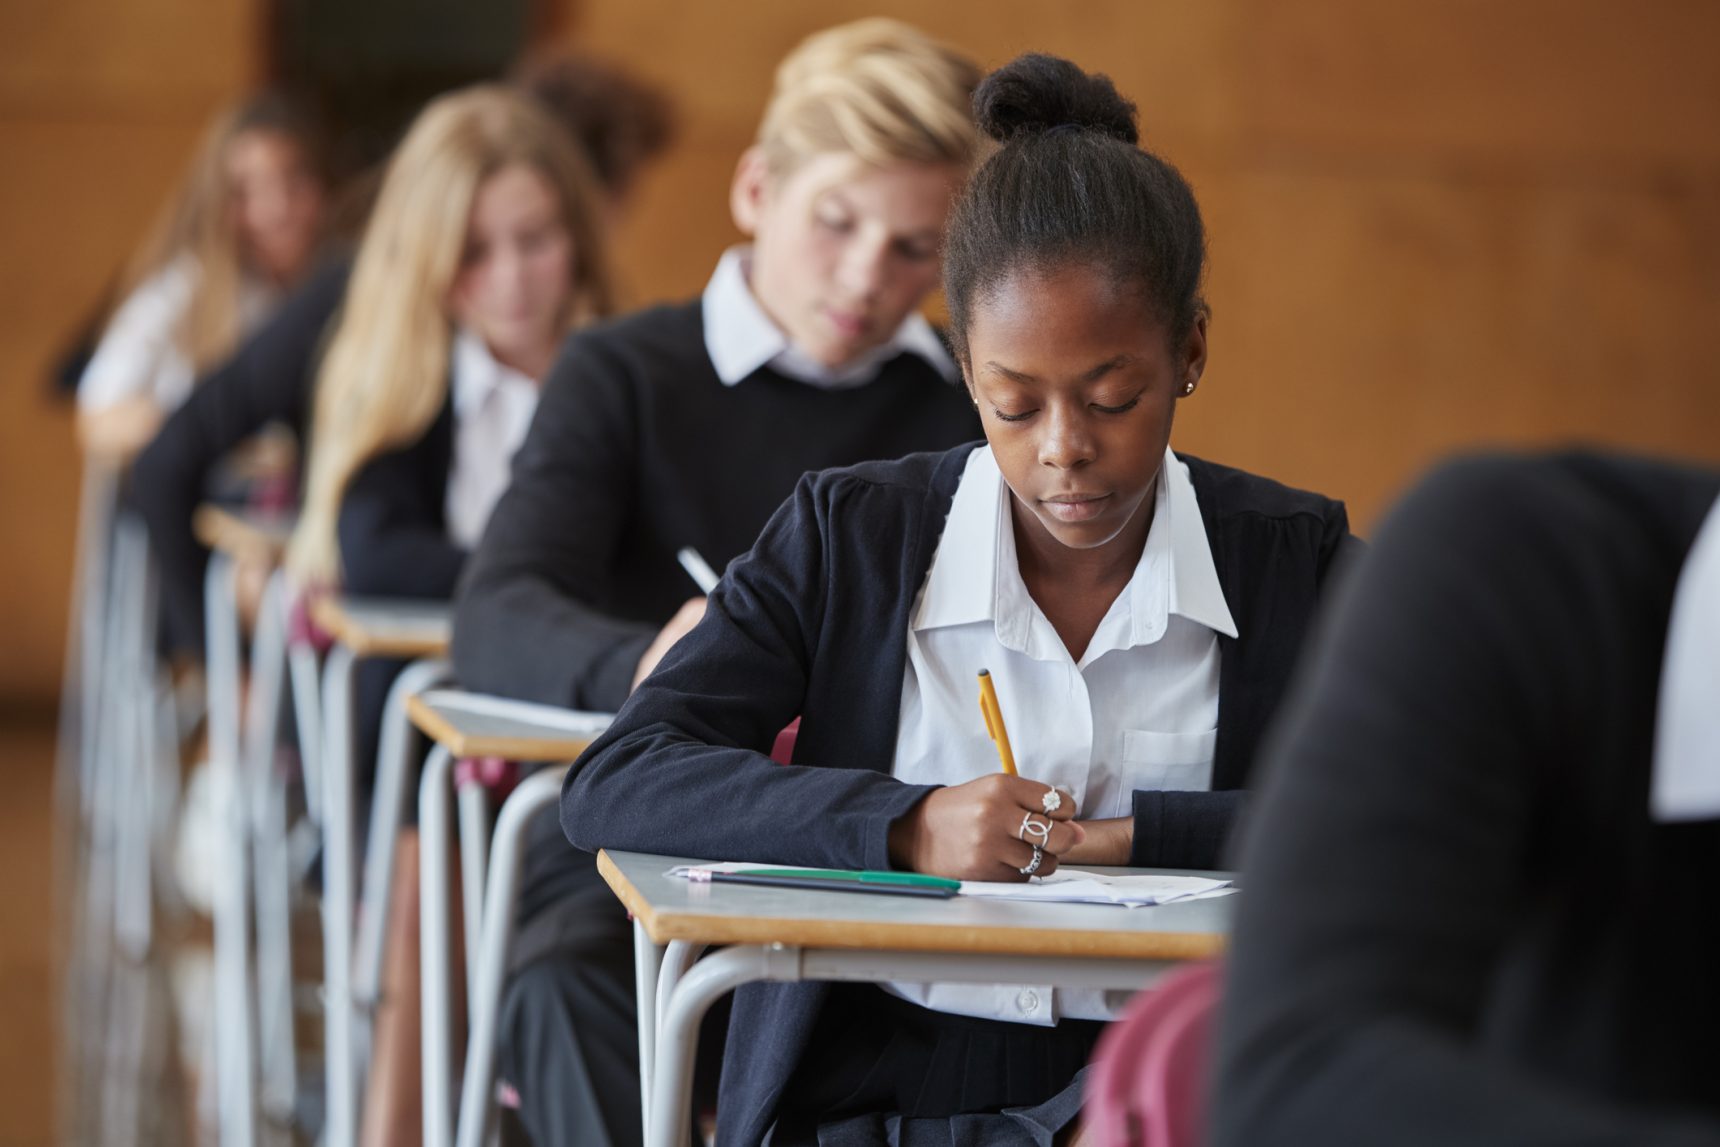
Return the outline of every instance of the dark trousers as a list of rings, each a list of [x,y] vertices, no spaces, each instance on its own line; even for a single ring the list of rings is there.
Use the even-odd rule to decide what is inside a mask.
[[[520,1120],[536,1147],[633,1147],[642,1141],[632,933],[627,914],[595,869],[595,857],[572,848],[561,834],[554,808],[531,825],[522,883],[519,935],[514,946],[513,974],[505,990],[501,1019],[500,1072],[520,1094]]]

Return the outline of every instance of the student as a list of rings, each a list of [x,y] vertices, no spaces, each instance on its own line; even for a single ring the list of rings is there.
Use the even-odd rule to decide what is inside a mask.
[[[331,323],[346,295],[350,257],[328,260],[230,360],[209,374],[135,462],[132,495],[147,523],[162,579],[168,634],[177,652],[200,659],[203,651],[202,579],[207,554],[191,532],[192,515],[204,497],[210,473],[229,452],[272,422],[287,425],[303,441],[308,428],[311,384],[327,344]],[[665,148],[672,137],[672,118],[661,93],[619,69],[582,54],[543,59],[519,74],[517,87],[541,103],[572,135],[600,180],[601,214],[608,221],[624,215],[641,170]]]
[[[1720,865],[1720,806],[1711,799],[1684,824],[1658,820],[1652,805],[1683,820],[1679,786],[1656,772],[1690,770],[1712,790],[1720,774],[1720,473],[1636,458],[1573,454],[1468,459],[1438,471],[1394,512],[1335,613],[1285,718],[1245,854],[1247,877],[1229,968],[1212,1127],[1220,1144],[1390,1143],[1398,1145],[1720,1145],[1720,986],[1713,972],[1720,931],[1714,888]]]
[[[609,312],[611,299],[600,234],[600,197],[580,155],[553,117],[520,94],[500,87],[479,87],[436,99],[415,121],[391,161],[353,266],[350,289],[318,374],[304,509],[288,553],[287,566],[300,582],[368,596],[446,598],[506,479],[509,459],[529,425],[542,379],[569,329]],[[415,841],[408,837],[400,847],[391,937],[393,998],[406,1001],[379,1017],[377,1061],[364,1141],[411,1142],[419,1115],[416,1061],[400,1052],[413,1043],[416,861]],[[402,663],[372,660],[361,665],[357,682],[361,771],[367,779],[387,689]]]
[[[1067,862],[1214,868],[1242,801],[1259,735],[1283,690],[1314,607],[1349,537],[1342,504],[1169,451],[1176,405],[1195,393],[1207,361],[1203,221],[1189,187],[1167,162],[1137,148],[1133,109],[1107,81],[1054,57],[1027,55],[987,78],[974,99],[980,127],[1003,146],[975,174],[948,225],[944,275],[955,346],[987,443],[808,476],[711,597],[703,622],[671,651],[566,780],[561,821],[574,845],[841,868],[904,869],[966,879],[1021,880]],[[718,1106],[719,1144],[845,1142],[1048,1144],[1073,1121],[1080,1100],[1077,1077],[1110,1010],[1102,994],[1039,986],[840,986],[748,985],[736,994]],[[978,710],[975,673],[984,666],[995,681],[1022,776],[1004,776]],[[801,716],[793,766],[775,766],[765,755],[776,729]]]
[[[457,597],[453,644],[455,671],[467,688],[590,709],[613,710],[703,607],[696,586],[676,561],[677,549],[691,545],[718,568],[751,546],[771,513],[806,470],[950,446],[979,435],[953,359],[917,308],[937,283],[939,236],[978,143],[968,104],[978,69],[918,31],[891,20],[865,20],[815,34],[784,59],[754,146],[741,157],[730,191],[733,218],[753,242],[724,254],[701,298],[646,311],[575,336],[547,383],[539,413]],[[504,1000],[502,1070],[522,1096],[524,1120],[536,1143],[626,1144],[640,1139],[631,931],[588,856],[571,850],[548,815],[530,845],[513,979]]]
[[[305,115],[285,97],[269,92],[222,117],[210,131],[176,200],[136,259],[121,303],[109,322],[78,386],[80,439],[88,451],[127,460],[152,437],[164,417],[184,402],[198,373],[221,361],[271,314],[284,292],[294,287],[308,270],[320,237],[326,190],[318,137]]]

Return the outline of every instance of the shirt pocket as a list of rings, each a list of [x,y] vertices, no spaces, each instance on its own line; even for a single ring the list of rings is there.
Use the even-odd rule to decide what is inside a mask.
[[[1216,728],[1202,732],[1174,733],[1140,730],[1123,730],[1123,754],[1127,789],[1154,791],[1210,791],[1213,760],[1217,734]]]

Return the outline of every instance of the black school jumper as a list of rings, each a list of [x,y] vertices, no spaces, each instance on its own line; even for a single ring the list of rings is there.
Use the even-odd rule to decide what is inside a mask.
[[[224,456],[272,422],[285,424],[295,431],[302,449],[306,440],[315,367],[344,296],[351,269],[350,258],[340,257],[315,272],[227,362],[202,379],[133,464],[129,496],[147,524],[153,555],[160,570],[164,618],[170,647],[200,660],[205,654],[203,596],[208,553],[192,533],[193,514],[204,499],[210,474]]]
[[[705,620],[676,646],[567,777],[561,802],[562,826],[577,846],[840,868],[887,869],[889,827],[931,790],[891,777],[911,611],[929,567],[971,447],[807,476],[746,558],[734,565],[711,597]],[[1239,810],[1261,732],[1282,694],[1323,588],[1350,538],[1342,504],[1184,455],[1221,585],[1241,636],[1221,637],[1220,697],[1212,792],[1137,792],[1132,865],[1214,868]],[[756,1145],[771,1125],[831,990],[824,983],[748,985],[737,992],[722,1072],[718,1140],[723,1147]],[[766,755],[776,731],[798,714],[802,721],[792,767],[773,765]]]
[[[573,335],[547,380],[534,422],[514,461],[513,477],[468,565],[456,602],[452,660],[462,686],[523,699],[604,711],[620,708],[643,650],[684,601],[700,593],[674,557],[679,548],[692,545],[718,570],[752,545],[768,519],[806,471],[954,446],[981,433],[966,391],[916,354],[899,354],[865,385],[827,391],[762,367],[732,387],[722,384],[706,352],[701,301],[644,310]],[[625,914],[596,873],[590,856],[570,848],[550,815],[533,826],[522,889],[521,926],[503,1010],[501,1070],[520,1092],[522,1119],[538,1143],[627,1144],[640,1140],[631,932]]]
[[[1248,881],[1232,946],[1213,1125],[1216,1143],[1252,1147],[1316,1143],[1491,1147],[1568,1144],[1596,1147],[1717,1147],[1720,1134],[1720,822],[1657,824],[1648,812],[1655,711],[1673,591],[1693,539],[1720,490],[1720,474],[1638,459],[1567,456],[1466,461],[1438,473],[1392,514],[1352,581],[1286,711],[1245,853]]]

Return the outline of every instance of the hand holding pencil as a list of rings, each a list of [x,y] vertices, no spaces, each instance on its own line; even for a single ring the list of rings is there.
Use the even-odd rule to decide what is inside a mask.
[[[988,732],[995,744],[1003,770],[963,784],[937,789],[890,828],[890,859],[897,868],[966,880],[1018,881],[1055,872],[1059,855],[1085,840],[1085,829],[1074,821],[1074,804],[1045,783],[1018,776],[1003,717],[989,673],[980,672],[980,704]]]

